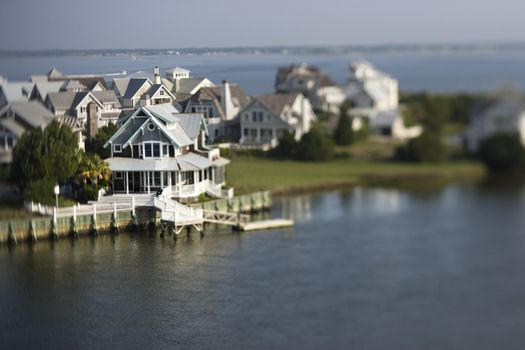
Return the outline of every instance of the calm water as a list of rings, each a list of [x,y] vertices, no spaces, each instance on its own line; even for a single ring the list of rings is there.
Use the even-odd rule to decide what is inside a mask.
[[[307,63],[319,66],[329,72],[337,83],[343,84],[346,80],[348,66],[351,61],[358,59],[367,59],[399,80],[401,89],[407,91],[480,91],[493,90],[510,83],[525,90],[525,50],[510,51],[505,50],[497,52],[433,53],[415,52],[393,53],[372,53],[366,56],[358,55],[222,55],[173,55],[139,56],[133,61],[130,56],[56,57],[0,57],[0,74],[12,80],[27,80],[31,74],[45,74],[54,66],[64,73],[93,73],[104,74],[117,73],[122,71],[133,72],[141,70],[151,72],[156,64],[163,70],[177,66],[181,66],[191,70],[194,76],[206,76],[216,83],[220,83],[224,79],[240,83],[249,94],[256,95],[272,91],[276,71],[279,66],[295,63]]]
[[[139,235],[102,236],[96,239],[63,240],[55,244],[40,242],[36,247],[20,246],[13,250],[0,248],[0,336],[2,348],[88,349],[93,348],[267,348],[412,349],[524,349],[525,338],[525,192],[514,190],[495,191],[463,185],[423,194],[395,190],[358,188],[350,191],[288,197],[276,205],[273,214],[290,213],[297,219],[295,229],[243,234],[225,233],[175,241]]]

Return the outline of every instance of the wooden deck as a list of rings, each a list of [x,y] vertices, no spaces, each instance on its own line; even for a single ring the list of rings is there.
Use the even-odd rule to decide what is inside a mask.
[[[242,231],[250,231],[265,230],[290,227],[294,226],[294,221],[289,219],[272,219],[268,220],[249,222],[239,225],[239,229]]]

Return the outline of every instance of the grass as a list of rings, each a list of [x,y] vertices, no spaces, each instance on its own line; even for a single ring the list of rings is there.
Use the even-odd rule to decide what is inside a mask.
[[[479,180],[486,174],[485,168],[477,162],[463,161],[428,164],[415,164],[392,162],[380,162],[342,159],[323,162],[310,162],[284,161],[250,157],[233,158],[227,169],[227,179],[229,185],[234,187],[237,194],[261,190],[270,190],[275,193],[285,193],[324,189],[363,184],[380,184],[397,186],[405,183],[420,184],[435,182],[446,182],[462,180]]]

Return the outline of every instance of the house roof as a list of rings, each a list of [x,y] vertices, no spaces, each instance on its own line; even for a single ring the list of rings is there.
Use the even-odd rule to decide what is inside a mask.
[[[179,85],[176,90],[177,95],[178,94],[193,94],[195,89],[201,84],[207,82],[212,83],[206,78],[187,78],[183,79],[179,79]]]
[[[1,126],[10,131],[15,135],[19,137],[24,133],[26,129],[15,120],[10,118],[6,118],[8,119],[1,119],[0,122],[0,126]]]
[[[80,89],[86,89],[86,86],[85,86],[78,81],[76,80],[67,80],[62,84],[61,89],[65,91],[69,90]]]
[[[6,106],[0,111],[0,115],[4,115],[4,113],[10,110],[19,118],[28,125],[33,128],[45,126],[55,118],[54,115],[39,102],[35,101],[27,101],[29,102],[24,102],[12,104]]]
[[[103,103],[112,103],[120,105],[119,101],[115,93],[115,91],[111,90],[105,90],[103,91],[93,91],[91,92],[93,96]]]
[[[133,98],[142,87],[147,83],[151,84],[150,80],[146,78],[141,78],[137,79],[133,78],[129,80],[125,94],[124,94],[123,98],[128,99],[129,99]]]
[[[177,66],[177,67],[170,69],[167,70],[166,73],[190,73],[190,71],[188,70]]]
[[[56,68],[52,68],[47,74],[48,78],[56,78],[61,77],[63,76],[61,72],[57,69]]]
[[[202,114],[181,114],[183,113],[177,115],[180,124],[189,138],[193,140],[197,138],[202,125],[204,124]]]
[[[222,104],[222,86],[216,86],[212,87],[204,87],[199,89],[189,100],[196,102],[203,101],[207,101],[212,102],[219,115],[222,119],[225,119],[225,115]],[[237,84],[230,84],[230,91],[233,105],[240,109],[245,107],[251,101],[251,97],[247,95],[241,87]]]
[[[48,98],[55,111],[66,111],[75,109],[89,94],[94,100],[94,101],[102,107],[102,105],[99,100],[95,98],[91,92],[87,91],[81,92],[54,92],[48,94]]]
[[[59,92],[63,84],[63,82],[59,81],[50,81],[52,82],[45,80],[47,81],[39,81],[35,82],[33,89],[36,89],[44,102],[46,98],[49,93],[54,92]]]
[[[256,98],[259,101],[272,111],[279,115],[282,113],[286,106],[292,106],[300,93],[290,93],[286,94],[282,93],[283,94],[268,94],[260,96]]]
[[[372,116],[371,120],[370,122],[372,127],[390,127],[395,123],[398,118],[401,118],[400,112],[396,110],[392,110],[390,111],[383,111],[379,112]]]
[[[128,78],[114,78],[113,81],[113,85],[116,90],[116,94],[119,96],[124,96],[125,93],[127,89],[130,79]]]
[[[316,81],[316,87],[336,86],[336,85],[328,74],[317,67],[304,64],[299,65],[293,64],[285,67],[280,67],[277,72],[276,79],[275,83],[276,87],[287,82],[288,81],[293,78],[297,78],[301,77],[305,79],[312,79]]]
[[[3,92],[7,100],[7,103],[13,103],[27,101],[33,87],[33,82],[5,82],[0,85],[0,88]]]

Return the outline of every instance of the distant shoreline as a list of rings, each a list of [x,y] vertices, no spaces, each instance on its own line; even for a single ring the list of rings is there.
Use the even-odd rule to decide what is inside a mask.
[[[521,51],[525,51],[525,42],[497,42],[495,43],[452,43],[428,44],[371,45],[309,46],[256,46],[213,48],[215,47],[191,48],[156,48],[150,49],[144,48],[122,49],[57,49],[35,50],[0,50],[0,57],[25,57],[46,56],[50,57],[73,56],[114,56],[137,55],[143,56],[166,55],[252,55],[270,54],[291,55],[338,55],[384,53],[449,53],[472,52]]]

